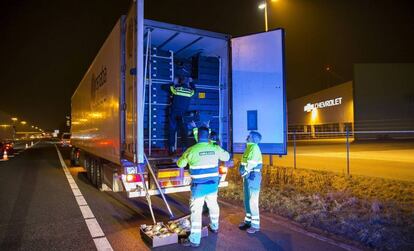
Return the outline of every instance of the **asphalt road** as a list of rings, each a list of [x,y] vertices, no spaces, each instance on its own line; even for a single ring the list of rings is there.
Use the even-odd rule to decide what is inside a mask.
[[[89,183],[82,168],[73,168],[63,169],[55,147],[52,143],[42,142],[24,151],[7,161],[0,162],[0,250],[95,250],[99,247],[110,247],[114,250],[150,250],[149,246],[141,240],[138,228],[142,224],[151,222],[147,204],[144,199],[128,200],[120,193],[101,192]],[[282,218],[267,214],[262,214],[262,231],[254,236],[239,230],[237,226],[243,217],[243,209],[224,201],[219,204],[221,209],[220,222],[220,232],[202,239],[202,244],[198,250],[358,250],[349,245],[305,230],[299,226]],[[177,218],[188,213],[188,192],[167,196]],[[152,196],[157,219],[161,221],[168,221],[168,214],[161,200]],[[155,250],[192,250],[176,244],[158,248]],[[74,191],[83,195],[84,201],[80,203],[78,194],[75,200]],[[108,241],[108,246],[96,244],[104,239]],[[67,156],[67,149],[61,149],[63,157]],[[91,220],[97,222],[93,227],[89,224]],[[84,211],[86,204],[91,211]],[[99,230],[103,231],[96,235]]]

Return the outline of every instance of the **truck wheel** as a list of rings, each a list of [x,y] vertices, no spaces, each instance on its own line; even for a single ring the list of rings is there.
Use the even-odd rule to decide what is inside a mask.
[[[90,179],[92,184],[95,185],[96,185],[96,171],[97,161],[94,157],[91,161],[91,169],[90,167],[91,175],[90,173],[91,178]]]
[[[87,160],[85,160],[87,175],[87,179],[90,180],[91,180],[91,159],[88,155],[85,159]]]
[[[70,165],[73,166],[74,166],[74,161],[75,163],[74,158],[75,154],[74,151],[75,153],[75,148],[72,148],[70,154]]]
[[[103,163],[100,161],[98,161],[98,163],[96,171],[96,187],[99,189],[101,189],[103,180]]]
[[[79,166],[80,160],[80,150],[77,148],[72,148],[71,151],[71,156],[70,160],[71,166]]]

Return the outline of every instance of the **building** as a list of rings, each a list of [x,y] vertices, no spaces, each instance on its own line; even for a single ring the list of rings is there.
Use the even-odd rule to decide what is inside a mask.
[[[345,136],[347,127],[350,132],[353,132],[354,124],[353,86],[351,81],[345,83],[296,99],[292,100],[288,102],[288,114],[289,132],[296,132],[297,138],[328,138]]]
[[[297,138],[313,139],[318,138],[334,138],[346,136],[346,129],[354,139],[379,139],[402,138],[414,138],[414,64],[354,64],[354,81],[350,81],[288,102],[288,118],[290,137],[292,139],[292,132],[296,132]]]

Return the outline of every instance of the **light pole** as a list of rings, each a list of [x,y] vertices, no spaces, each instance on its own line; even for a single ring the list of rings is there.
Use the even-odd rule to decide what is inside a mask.
[[[258,7],[260,10],[264,10],[265,26],[265,30],[267,33],[268,29],[268,8],[267,4],[268,0],[264,0],[263,2],[258,5]],[[269,0],[272,2],[276,2],[279,0]]]
[[[264,2],[260,4],[259,4],[258,8],[262,10],[264,10],[265,24],[265,30],[267,33],[268,29],[267,13],[267,3],[266,1]]]
[[[16,127],[16,123],[18,120],[18,118],[16,117],[12,117],[11,119],[13,122],[13,140],[16,140],[16,129],[17,131]]]

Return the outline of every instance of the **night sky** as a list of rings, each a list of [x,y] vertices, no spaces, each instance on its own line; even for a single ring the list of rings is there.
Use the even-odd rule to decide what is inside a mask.
[[[55,0],[1,0],[0,5],[0,110],[26,120],[48,131],[63,126],[65,122],[65,116],[70,114],[70,99],[77,85],[120,15],[126,14],[130,4],[130,0],[73,0],[69,1]],[[382,0],[280,0],[276,2],[269,2],[269,29],[280,27],[286,28],[286,59],[288,99],[299,97],[348,80],[353,80],[353,63],[365,63],[414,62],[414,5],[412,1]],[[263,12],[257,9],[258,0],[146,0],[145,5],[145,18],[226,33],[236,36],[264,31],[264,21]],[[324,71],[327,65],[331,66],[332,72]]]

